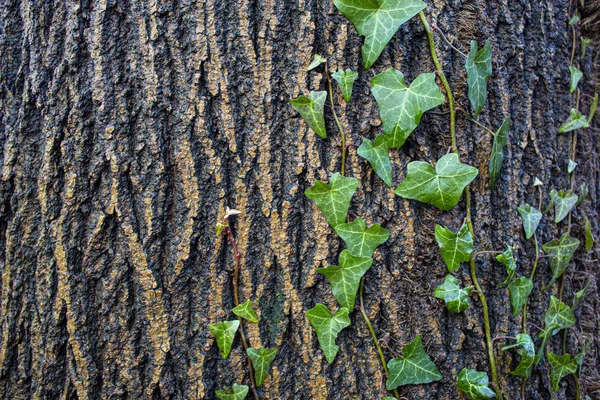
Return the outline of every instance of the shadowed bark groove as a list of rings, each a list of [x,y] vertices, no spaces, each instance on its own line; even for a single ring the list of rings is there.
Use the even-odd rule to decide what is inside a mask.
[[[351,68],[359,71],[352,101],[346,105],[337,91],[338,112],[352,143],[358,145],[381,130],[377,107],[368,89],[371,77],[391,66],[403,71],[411,82],[419,73],[433,71],[424,30],[416,18],[403,25],[370,71],[361,70],[360,46],[363,40],[330,1],[310,0],[53,0],[0,0],[0,295],[0,397],[4,399],[213,399],[215,390],[235,382],[248,384],[245,359],[239,337],[228,360],[221,360],[208,326],[223,317],[233,318],[233,254],[224,241],[214,236],[216,221],[227,205],[243,212],[232,221],[241,255],[240,302],[252,298],[262,322],[244,326],[250,346],[280,347],[261,394],[266,399],[380,399],[386,394],[383,373],[366,327],[358,313],[351,314],[352,325],[339,335],[340,352],[332,365],[327,364],[304,313],[317,303],[335,304],[326,280],[314,270],[336,261],[342,244],[303,192],[317,179],[325,180],[340,168],[339,134],[328,111],[328,140],[316,138],[287,101],[311,90],[326,90],[323,74],[305,71],[315,52],[328,57],[332,69]],[[480,176],[472,183],[472,214],[479,250],[500,250],[507,241],[517,249],[520,275],[530,274],[534,255],[533,243],[525,241],[516,207],[525,202],[537,205],[537,193],[531,186],[536,176],[545,183],[544,190],[567,188],[570,135],[556,135],[571,106],[568,65],[570,55],[569,2],[516,0],[429,0],[427,18],[463,50],[473,40],[493,39],[494,67],[487,105],[479,120],[495,128],[510,114],[513,122],[505,165],[491,194],[487,174],[491,137],[458,114],[457,131],[460,159],[479,168]],[[350,211],[391,231],[391,239],[377,250],[373,267],[366,275],[365,306],[389,358],[420,333],[426,349],[445,377],[438,383],[400,388],[401,395],[413,399],[460,399],[454,380],[463,367],[488,371],[480,304],[474,296],[467,312],[451,316],[433,296],[433,289],[442,282],[446,271],[432,233],[436,222],[457,229],[465,215],[464,202],[448,213],[395,196],[350,146],[346,173],[362,181]],[[428,114],[401,150],[392,152],[395,186],[402,180],[408,161],[431,161],[446,153],[450,145],[446,104]],[[594,337],[581,383],[589,396],[600,399],[599,286],[594,282],[567,343],[571,354],[579,350],[577,338]],[[577,225],[585,214],[599,233],[599,145],[597,125],[578,134],[576,188],[585,180],[591,189],[588,199],[573,215]],[[497,287],[505,278],[504,267],[490,258],[477,260],[478,275],[489,302],[493,336],[518,334],[522,317],[512,318],[506,289]],[[436,34],[439,54],[459,107],[468,108],[464,59]],[[590,254],[578,253],[567,274],[565,300],[599,273],[598,247]],[[541,261],[529,307],[529,321],[539,325],[552,291],[540,292],[551,275],[546,260]],[[507,374],[515,365],[514,352],[501,352],[499,340],[496,349],[500,382],[513,399],[519,397],[521,380]],[[527,399],[551,399],[548,366],[543,363],[528,383]],[[598,91],[597,45],[582,62],[584,94]],[[538,232],[543,244],[566,229],[544,219]],[[570,376],[561,383],[558,399],[575,398]],[[593,0],[586,8],[588,29],[598,23]],[[469,285],[467,265],[457,275]],[[587,112],[591,98],[583,96],[581,108]],[[559,336],[550,343],[556,353],[560,350]]]

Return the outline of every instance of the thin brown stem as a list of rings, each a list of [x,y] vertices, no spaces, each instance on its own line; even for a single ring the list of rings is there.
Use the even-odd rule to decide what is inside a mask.
[[[328,83],[329,95],[332,112],[337,126],[341,136],[341,145],[342,149],[341,162],[341,174],[345,176],[346,162],[347,149],[346,142],[346,137],[345,132],[339,119],[336,112],[333,93],[333,89],[332,80],[328,68],[328,64],[326,61],[325,66],[325,73]]]

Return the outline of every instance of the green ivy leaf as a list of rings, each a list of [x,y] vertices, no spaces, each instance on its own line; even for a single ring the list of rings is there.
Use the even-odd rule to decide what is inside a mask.
[[[579,164],[572,160],[569,160],[568,165],[567,171],[569,174],[573,172],[577,166]]]
[[[386,397],[381,400],[397,400],[393,397]]]
[[[575,13],[569,22],[569,25],[576,25],[580,20],[580,18],[578,14],[576,12],[576,15]]]
[[[591,106],[590,107],[588,121],[588,125],[592,123],[591,122],[593,119],[597,109],[598,105],[599,98],[598,93],[595,93],[594,95],[594,99]]]
[[[551,352],[547,352],[548,359],[551,369],[550,377],[553,389],[556,392],[558,392],[558,387],[559,383],[564,377],[568,375],[573,374],[577,371],[577,363],[575,359],[572,359],[570,354],[565,354],[561,356]]]
[[[469,99],[473,108],[475,117],[480,113],[487,99],[487,84],[492,74],[492,50],[490,40],[487,40],[483,48],[479,51],[477,41],[471,41],[471,49],[465,65],[467,73],[468,93]]]
[[[501,169],[504,158],[504,149],[508,143],[508,133],[511,127],[511,120],[509,115],[505,120],[494,137],[494,138],[489,167],[490,183],[491,190],[493,189],[497,178]]]
[[[341,308],[333,315],[331,311],[323,304],[317,304],[314,308],[307,311],[306,314],[307,318],[315,330],[317,334],[318,341],[328,363],[332,363],[337,355],[339,348],[335,342],[338,335],[342,330],[350,325],[350,320],[348,317],[349,312],[347,308]]]
[[[211,333],[215,336],[219,351],[223,359],[226,359],[230,353],[235,334],[240,324],[239,320],[234,320],[232,321],[225,321],[220,323],[214,324],[210,324],[209,326]]]
[[[371,78],[371,91],[377,102],[389,148],[400,148],[419,124],[423,113],[438,106],[444,102],[444,97],[435,81],[435,75],[431,73],[421,74],[413,81],[410,87],[406,85],[404,75],[398,70],[391,68]]]
[[[316,203],[318,207],[332,228],[334,228],[338,225],[345,222],[351,200],[358,186],[359,182],[356,178],[345,177],[336,172],[330,179],[330,185],[320,181],[316,181],[314,185],[305,191],[305,195]]]
[[[342,92],[343,97],[346,102],[349,102],[351,98],[353,87],[355,81],[358,77],[358,73],[349,69],[345,70],[339,70],[332,74],[332,78],[336,80]]]
[[[258,322],[258,318],[252,306],[252,301],[248,300],[244,303],[239,305],[232,309],[233,313],[238,316],[247,320],[254,323]]]
[[[450,272],[453,272],[460,267],[460,263],[469,261],[471,254],[474,250],[473,238],[469,231],[467,224],[464,224],[456,234],[449,229],[440,225],[436,225],[435,234],[436,242],[440,248],[441,254]]]
[[[377,174],[388,186],[392,187],[392,167],[388,151],[389,150],[386,138],[384,135],[377,135],[374,145],[369,139],[364,139],[362,145],[357,149],[357,154],[369,161],[370,165]]]
[[[585,246],[586,252],[589,252],[592,248],[595,241],[591,230],[591,224],[588,218],[584,216],[585,226]]]
[[[507,286],[513,279],[515,275],[517,266],[514,258],[514,254],[513,249],[510,245],[506,244],[506,250],[500,255],[496,256],[496,260],[505,266],[507,270],[508,276],[505,281],[498,286]]]
[[[428,204],[433,205],[442,210],[446,211],[451,209],[457,205],[461,197],[464,188],[472,182],[478,174],[477,168],[461,163],[456,153],[450,153],[439,159],[436,165],[435,170],[429,163],[416,161],[409,163],[407,169],[407,176],[394,193],[404,198],[413,199]]]
[[[389,373],[386,385],[387,390],[393,390],[400,386],[412,384],[425,384],[440,380],[443,378],[437,367],[426,353],[422,345],[421,335],[417,335],[415,339],[410,343],[403,347],[402,351],[404,358],[394,358],[387,363]]]
[[[552,336],[559,332],[562,329],[569,328],[575,324],[575,318],[572,312],[571,308],[554,296],[552,295],[550,300],[550,304],[545,314],[544,321],[547,329],[540,334],[540,337]]]
[[[578,206],[582,204],[585,200],[586,199],[589,192],[589,189],[587,184],[586,183],[582,183],[580,187],[580,193],[578,197],[578,202],[577,200],[576,206]]]
[[[365,41],[362,47],[362,55],[364,67],[366,69],[370,68],[378,58],[389,41],[397,31],[401,25],[417,14],[425,8],[426,4],[419,0],[335,0],[334,3],[338,10],[352,22],[361,36],[365,36]]]
[[[378,224],[373,225],[367,229],[365,221],[361,218],[358,218],[352,222],[338,225],[335,229],[336,233],[344,240],[349,251],[353,256],[371,258],[376,248],[388,240],[390,236],[389,231]]]
[[[564,219],[575,206],[578,200],[578,196],[576,195],[570,190],[568,192],[552,190],[550,193],[551,200],[554,205],[555,213],[555,223],[558,223]]]
[[[547,287],[552,286],[557,279],[563,274],[567,267],[575,252],[579,246],[580,242],[579,240],[570,236],[568,232],[563,234],[560,239],[555,239],[543,245],[542,248],[545,253],[550,256],[550,266],[553,276]]]
[[[587,48],[588,48],[591,43],[591,39],[587,38],[581,37],[581,45],[582,43],[581,52],[581,59],[583,60],[585,57]]]
[[[522,347],[516,351],[522,357],[518,365],[510,374],[516,376],[526,379],[530,377],[535,363],[535,350],[533,341],[530,335],[526,334],[518,334],[516,337],[516,342],[515,344],[503,347],[502,351],[517,347]]]
[[[517,316],[527,302],[530,294],[533,288],[533,284],[531,280],[525,277],[519,277],[508,285],[509,295],[510,300],[512,308],[512,312],[513,316]]]
[[[444,301],[449,312],[459,313],[465,310],[469,307],[469,296],[474,286],[470,286],[463,289],[460,287],[458,279],[449,274],[445,278],[444,283],[436,288],[433,296]]]
[[[489,388],[489,379],[486,373],[464,368],[458,375],[458,389],[467,395],[471,400],[478,400],[489,399],[495,397],[495,392]]]
[[[227,388],[220,390],[216,390],[215,393],[218,398],[222,400],[241,400],[245,399],[249,391],[249,387],[245,385],[239,385],[234,383],[231,389]]]
[[[316,68],[321,65],[321,64],[326,63],[326,59],[319,55],[320,54],[315,54],[314,57],[313,61],[310,64],[307,69],[307,71],[310,71]]]
[[[302,117],[313,131],[322,138],[326,138],[327,136],[325,125],[324,112],[324,106],[327,96],[327,91],[318,91],[320,92],[311,91],[308,97],[304,96],[300,96],[296,99],[290,100],[290,104],[295,110],[299,112]]]
[[[590,340],[586,340],[582,345],[581,352],[575,356],[575,359],[578,366],[579,373],[578,376],[581,372],[581,368],[583,367],[583,363],[585,359],[586,354],[592,342],[591,338]]]
[[[583,73],[577,68],[573,66],[569,66],[570,76],[570,93],[574,93],[580,80],[583,76]]]
[[[575,109],[571,109],[570,114],[567,120],[563,123],[559,129],[559,133],[566,133],[578,129],[585,128],[589,128],[589,123],[586,117],[582,115],[579,111]]]
[[[255,373],[256,386],[259,387],[263,385],[265,379],[268,374],[269,370],[271,364],[275,358],[278,351],[276,348],[261,348],[255,349],[250,347],[247,351],[248,356],[251,360]]]
[[[525,233],[527,239],[530,239],[534,234],[540,222],[542,217],[542,213],[540,211],[528,204],[526,204],[517,208],[522,220]]]
[[[573,301],[572,309],[574,310],[583,300],[587,294],[590,285],[592,281],[590,278],[587,283],[585,287],[575,293]]]
[[[373,260],[368,257],[354,257],[347,249],[340,254],[339,261],[340,266],[329,266],[325,268],[320,268],[316,271],[327,277],[331,285],[333,294],[340,306],[346,308],[350,311],[354,311],[354,305],[361,277],[368,271],[372,264]]]

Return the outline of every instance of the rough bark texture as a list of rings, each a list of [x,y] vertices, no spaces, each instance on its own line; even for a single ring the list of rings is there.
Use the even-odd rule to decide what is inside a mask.
[[[325,180],[339,168],[339,135],[328,115],[329,139],[318,139],[287,103],[290,98],[326,86],[322,74],[304,71],[314,53],[328,56],[333,68],[354,68],[361,73],[349,105],[337,96],[342,121],[357,145],[381,131],[377,107],[369,91],[370,77],[391,66],[403,71],[409,80],[433,68],[423,30],[417,18],[403,26],[371,70],[359,69],[361,37],[330,1],[312,0],[148,0],[0,0],[0,239],[1,300],[0,311],[0,396],[5,399],[187,399],[214,398],[214,389],[248,381],[245,360],[238,337],[229,360],[221,360],[207,325],[231,317],[233,260],[230,246],[214,234],[217,219],[226,205],[243,212],[234,222],[242,257],[241,300],[252,299],[262,320],[245,328],[252,346],[279,346],[279,354],[260,394],[267,399],[379,399],[385,395],[383,373],[364,322],[354,312],[351,326],[339,335],[340,352],[332,365],[327,364],[304,313],[318,302],[335,305],[327,282],[314,269],[335,262],[343,245],[302,192],[317,179]],[[488,0],[431,0],[426,12],[430,20],[464,49],[472,39],[492,38],[495,70],[482,122],[496,128],[509,113],[513,120],[505,166],[493,193],[489,190],[487,172],[491,137],[458,115],[458,143],[462,159],[480,168],[480,175],[471,188],[477,249],[498,251],[506,241],[517,247],[520,274],[529,274],[534,256],[533,243],[525,241],[516,207],[525,201],[537,205],[537,193],[531,186],[536,176],[545,183],[544,190],[568,187],[567,167],[570,135],[557,135],[557,126],[567,117],[574,100],[568,91],[571,42],[568,1]],[[464,200],[449,213],[397,197],[350,148],[348,174],[362,180],[350,211],[371,223],[380,222],[391,231],[391,239],[376,252],[374,267],[366,275],[365,305],[390,358],[419,333],[445,379],[439,383],[401,388],[400,393],[410,399],[460,399],[454,380],[462,367],[488,371],[479,301],[473,296],[471,307],[462,315],[450,315],[431,294],[446,272],[432,233],[437,222],[456,230],[465,216]],[[427,115],[404,147],[392,153],[395,185],[401,181],[408,161],[433,161],[448,151],[450,142],[446,104]],[[575,337],[595,337],[583,373],[583,389],[593,398],[600,398],[599,291],[594,281],[585,304],[577,310],[577,326],[569,335],[568,350],[574,354],[580,347]],[[577,225],[586,214],[598,234],[599,166],[598,129],[588,129],[578,134],[576,186],[585,181],[590,187],[590,197],[573,215]],[[512,318],[506,290],[496,286],[506,278],[503,265],[482,256],[476,266],[490,305],[493,336],[518,334],[522,317]],[[599,272],[597,247],[590,255],[579,251],[567,274],[565,301]],[[462,57],[437,36],[441,59],[460,106],[468,108]],[[519,398],[521,380],[507,374],[515,365],[515,352],[501,352],[502,340],[496,347],[502,386],[510,399]],[[547,262],[542,261],[530,305],[530,320],[539,326],[551,291],[541,292],[542,282],[550,280]],[[547,366],[543,363],[528,384],[527,399],[551,399]],[[594,91],[592,51],[582,62],[585,95]],[[542,244],[566,230],[545,218],[539,230]],[[558,399],[575,398],[571,376],[561,383]],[[457,274],[467,285],[470,281],[466,265]],[[551,342],[555,352],[560,352],[559,336]],[[581,108],[586,111],[591,99],[584,95]]]

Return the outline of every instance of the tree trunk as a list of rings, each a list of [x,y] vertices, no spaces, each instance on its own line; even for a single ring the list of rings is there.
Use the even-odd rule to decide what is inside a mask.
[[[323,73],[305,71],[315,52],[328,58],[332,67],[359,70],[352,101],[346,105],[337,94],[338,111],[354,145],[381,132],[378,110],[369,89],[371,77],[389,67],[400,69],[411,82],[419,73],[434,71],[423,28],[416,17],[401,27],[372,69],[361,69],[361,37],[331,1],[215,0],[142,1],[138,0],[0,0],[0,222],[1,315],[0,330],[0,392],[3,399],[213,399],[215,390],[236,382],[249,384],[245,356],[238,335],[228,360],[221,360],[208,324],[233,317],[233,256],[230,244],[215,235],[215,227],[226,206],[242,211],[232,222],[241,254],[240,298],[254,301],[261,322],[244,326],[251,345],[280,348],[260,395],[266,399],[380,399],[386,395],[383,370],[365,324],[357,311],[351,315],[352,325],[339,335],[340,352],[332,365],[327,363],[304,313],[318,302],[335,306],[331,288],[315,268],[335,263],[343,245],[304,191],[318,179],[325,180],[340,168],[339,134],[327,110],[328,140],[319,139],[287,103],[293,97],[326,87]],[[501,250],[509,242],[518,252],[519,275],[529,275],[534,257],[533,241],[525,241],[516,207],[525,202],[537,205],[536,177],[542,180],[545,205],[551,188],[567,189],[570,134],[556,134],[575,102],[569,92],[570,10],[566,0],[534,2],[527,0],[430,0],[425,14],[456,46],[466,51],[470,40],[492,39],[494,72],[481,122],[496,129],[509,114],[513,121],[505,163],[494,190],[489,191],[488,167],[492,136],[458,114],[458,145],[462,160],[479,168],[480,174],[471,187],[477,250]],[[401,395],[411,399],[460,399],[456,384],[457,373],[464,367],[489,372],[480,301],[473,295],[470,308],[461,314],[449,314],[432,293],[447,272],[432,233],[437,222],[456,230],[465,217],[465,201],[448,213],[394,195],[350,146],[347,172],[361,181],[350,212],[390,229],[392,238],[378,249],[372,269],[366,274],[365,305],[389,360],[418,334],[444,377],[441,382],[400,388]],[[403,179],[408,161],[434,161],[449,150],[447,103],[428,114],[401,150],[391,152],[396,186]],[[582,375],[582,390],[592,398],[600,398],[599,292],[595,280],[567,340],[568,352],[577,353],[584,338],[594,338]],[[599,160],[598,128],[579,131],[575,188],[587,181],[591,195],[573,214],[574,223],[582,227],[585,214],[598,234]],[[505,278],[505,268],[490,257],[477,258],[477,272],[490,305],[492,336],[519,334],[522,316],[512,317],[506,289],[497,287]],[[468,109],[463,58],[435,32],[440,57],[460,108]],[[597,248],[588,255],[580,249],[566,274],[565,302],[600,271]],[[521,379],[508,374],[518,361],[515,351],[501,352],[502,340],[495,346],[501,385],[508,399],[520,399]],[[542,260],[530,302],[529,321],[541,326],[552,290],[541,291],[551,275],[546,260]],[[547,362],[542,363],[527,384],[526,399],[552,398]],[[595,51],[581,61],[583,93],[593,96]],[[539,230],[540,246],[566,230],[545,216]],[[561,382],[558,399],[575,398],[571,375]],[[471,284],[466,264],[454,275]],[[579,108],[587,112],[591,99],[585,95]],[[560,334],[550,344],[560,354]]]

